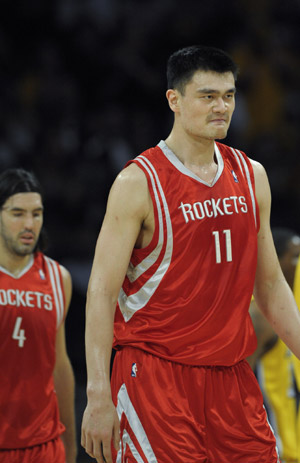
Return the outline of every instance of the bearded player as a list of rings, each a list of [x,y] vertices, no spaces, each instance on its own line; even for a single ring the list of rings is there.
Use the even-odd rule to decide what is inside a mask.
[[[75,463],[76,459],[75,421],[74,414],[74,375],[66,349],[65,334],[65,320],[71,297],[72,289],[71,277],[68,271],[56,262],[43,254],[43,237],[41,233],[43,224],[43,202],[40,184],[33,174],[22,169],[10,169],[0,174],[0,357],[1,371],[0,394],[0,463]]]

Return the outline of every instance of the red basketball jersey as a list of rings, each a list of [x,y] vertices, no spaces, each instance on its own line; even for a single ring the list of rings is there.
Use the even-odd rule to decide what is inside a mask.
[[[64,428],[59,419],[58,405],[52,376],[55,363],[55,350],[56,332],[64,317],[64,294],[61,273],[58,263],[38,252],[29,264],[17,278],[4,269],[0,267],[0,360],[1,370],[0,393],[0,449],[13,449],[24,448],[47,442],[62,433]]]
[[[248,311],[254,284],[257,258],[257,231],[259,227],[259,215],[254,189],[254,178],[251,163],[245,154],[220,143],[215,143],[215,154],[218,165],[217,173],[212,185],[207,184],[185,167],[163,141],[157,146],[146,151],[132,161],[143,170],[146,176],[154,207],[155,231],[151,243],[144,249],[134,249],[126,276],[119,297],[115,320],[115,332],[114,347],[119,348],[127,345],[139,348],[165,359],[191,365],[232,365],[251,354],[256,348],[256,337]]]

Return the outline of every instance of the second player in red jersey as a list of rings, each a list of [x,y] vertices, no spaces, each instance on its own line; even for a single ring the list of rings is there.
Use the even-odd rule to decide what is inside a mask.
[[[41,252],[42,248],[43,205],[40,186],[34,175],[21,169],[9,169],[0,175],[0,359],[2,379],[0,385],[0,463],[75,463],[76,455],[74,404],[74,380],[72,368],[66,350],[64,324],[71,297],[72,284],[69,272],[62,266]]]

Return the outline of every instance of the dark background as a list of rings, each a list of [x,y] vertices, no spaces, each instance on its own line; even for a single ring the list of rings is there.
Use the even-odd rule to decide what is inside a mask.
[[[242,150],[265,166],[269,177],[273,198],[271,226],[288,226],[300,234],[300,166],[299,151],[300,125],[300,67],[299,54],[300,32],[300,0],[183,0],[36,0],[10,1],[2,0],[0,22],[0,170],[21,166],[36,173],[45,190],[45,225],[50,238],[48,254],[70,269],[73,279],[74,293],[67,323],[68,350],[75,370],[77,388],[76,403],[79,436],[81,419],[85,401],[84,313],[86,289],[96,241],[103,217],[108,192],[113,180],[126,161],[168,136],[173,119],[165,97],[166,84],[165,69],[168,56],[178,48],[198,43],[219,47],[230,53],[240,66],[236,111],[226,143]],[[92,462],[80,448],[79,462]]]

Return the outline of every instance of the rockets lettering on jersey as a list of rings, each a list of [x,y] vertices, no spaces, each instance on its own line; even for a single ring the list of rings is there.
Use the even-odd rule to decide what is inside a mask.
[[[247,213],[248,209],[245,196],[229,196],[231,197],[214,199],[215,198],[208,199],[202,202],[198,201],[192,204],[186,203],[181,202],[179,209],[181,209],[186,223],[190,220],[200,220],[206,217],[209,218],[215,218],[219,215],[223,216],[228,215],[243,213]]]
[[[15,277],[5,269],[0,267],[0,310],[6,309],[11,310],[21,309],[20,310],[28,309],[28,311],[39,310],[50,312],[55,311],[56,313],[57,327],[59,327],[64,317],[64,299],[62,283],[58,264],[47,256],[37,253],[18,277]]]
[[[0,306],[5,306],[7,307],[11,306],[33,308],[44,309],[50,311],[53,309],[53,302],[51,294],[43,294],[42,292],[34,291],[24,291],[17,289],[7,289],[9,290],[0,289]]]

